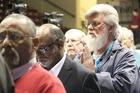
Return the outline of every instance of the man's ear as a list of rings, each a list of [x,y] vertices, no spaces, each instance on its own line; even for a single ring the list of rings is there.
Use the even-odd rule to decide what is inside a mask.
[[[134,40],[132,40],[130,41],[131,45],[134,45]]]
[[[37,49],[38,49],[39,43],[39,39],[38,38],[34,38],[33,40],[34,48]]]
[[[63,40],[59,39],[61,40],[58,40],[58,46],[59,48],[63,48],[64,47],[64,43]]]
[[[113,32],[113,30],[115,26],[113,25],[112,24],[109,28],[109,32]]]

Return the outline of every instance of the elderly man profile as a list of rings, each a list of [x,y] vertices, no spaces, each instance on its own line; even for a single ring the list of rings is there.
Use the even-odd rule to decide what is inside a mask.
[[[67,93],[100,93],[100,88],[99,88],[97,79],[94,73],[87,69],[85,67],[78,63],[72,61],[64,52],[64,47],[65,37],[61,29],[54,25],[50,24],[46,24],[42,25],[37,33],[38,33],[36,38],[38,38],[39,44],[37,52],[37,57],[38,55],[39,62],[41,62],[42,67],[43,67],[48,70],[55,75],[58,76],[64,85],[65,89],[66,89]]]
[[[133,53],[126,48],[119,44],[117,40],[116,41],[116,36],[115,36],[118,30],[119,20],[118,14],[115,8],[107,4],[98,4],[89,9],[85,16],[88,22],[87,26],[88,32],[86,40],[87,46],[89,47],[89,51],[86,46],[83,47],[86,47],[86,50],[83,50],[83,53],[81,57],[81,63],[89,63],[93,62],[93,59],[95,59],[96,65],[96,70],[95,70],[99,83],[101,90],[102,93],[138,93],[139,86],[138,85],[138,70],[136,66],[136,61],[134,57]],[[93,55],[90,54],[90,51],[93,51]],[[94,64],[91,66],[94,67]]]
[[[120,43],[126,47],[131,51],[132,51],[136,59],[136,63],[140,71],[140,53],[136,51],[134,43],[134,37],[133,32],[129,29],[125,27],[122,27],[119,31],[119,33],[118,38],[117,38]]]
[[[72,29],[68,30],[65,34],[66,39],[65,44],[65,49],[67,53],[68,56],[76,62],[80,63],[80,58],[83,48],[83,43],[84,45],[83,38],[86,36],[85,33],[80,30],[76,29]]]
[[[18,93],[66,93],[64,88],[62,84],[59,79],[54,76],[41,67],[39,65],[36,60],[36,53],[35,46],[34,42],[36,42],[35,38],[34,40],[35,34],[35,26],[33,22],[27,17],[23,15],[19,14],[12,14],[8,16],[1,22],[0,27],[0,51],[2,54],[2,55],[8,64],[12,71],[14,80],[15,82],[15,92]]]

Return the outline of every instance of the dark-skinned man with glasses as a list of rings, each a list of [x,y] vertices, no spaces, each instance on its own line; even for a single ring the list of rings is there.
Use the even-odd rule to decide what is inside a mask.
[[[37,45],[35,38],[35,24],[27,17],[23,15],[19,14],[12,14],[8,16],[1,22],[0,27],[0,51],[2,55],[8,64],[10,68],[12,71],[13,77],[15,84],[15,92],[18,93],[66,93],[66,92],[60,80],[56,77],[41,67],[39,65],[36,60],[36,54],[35,45]]]
[[[54,25],[50,24],[43,24],[39,29],[37,33],[37,36],[39,44],[37,52],[37,56],[39,60],[39,61],[46,70],[48,70],[55,75],[60,78],[60,79],[64,85],[65,89],[66,89],[67,93],[100,93],[100,89],[98,85],[98,81],[95,74],[84,67],[80,64],[72,61],[64,52],[64,47],[65,37],[63,33],[60,28]]]

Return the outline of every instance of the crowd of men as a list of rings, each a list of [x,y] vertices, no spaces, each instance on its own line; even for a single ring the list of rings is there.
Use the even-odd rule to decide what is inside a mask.
[[[87,35],[81,31],[76,29],[70,29],[64,34],[60,28],[52,24],[44,24],[36,30],[36,26],[31,19],[21,14],[12,14],[7,16],[0,24],[0,52],[1,54],[0,59],[1,63],[0,69],[1,73],[0,78],[0,92],[3,93],[139,93],[140,88],[140,84],[139,73],[138,68],[136,64],[137,59],[135,57],[133,53],[130,49],[126,48],[124,44],[119,41],[120,39],[122,29],[120,29],[119,20],[119,16],[115,8],[107,4],[97,4],[88,10],[85,16],[87,22],[87,27],[88,31]]]

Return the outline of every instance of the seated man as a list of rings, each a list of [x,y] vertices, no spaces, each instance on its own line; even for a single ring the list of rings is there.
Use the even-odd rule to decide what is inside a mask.
[[[119,18],[116,9],[109,5],[105,4],[98,4],[89,9],[85,16],[88,22],[87,26],[88,32],[86,40],[87,46],[88,46],[90,50],[89,52],[88,48],[83,48],[88,50],[83,50],[83,53],[81,59],[81,63],[89,63],[93,62],[93,58],[95,60],[96,64],[96,73],[102,93],[139,93],[138,90],[139,89],[138,82],[138,70],[136,65],[136,61],[134,56],[133,53],[126,48],[119,44],[119,43],[116,39],[116,35],[119,23]],[[92,58],[90,51],[94,51],[93,52]],[[86,47],[85,44],[84,47]]]
[[[66,40],[65,45],[65,49],[67,53],[68,56],[76,62],[80,63],[80,56],[82,52],[81,52],[83,49],[83,43],[84,45],[83,38],[85,37],[85,33],[77,29],[72,29],[68,30],[65,34]]]
[[[0,27],[0,51],[2,54],[2,55],[8,64],[12,72],[15,83],[15,92],[18,93],[66,93],[64,88],[62,84],[59,79],[54,76],[41,67],[39,65],[36,60],[36,53],[34,41],[35,42],[37,41],[34,39],[35,35],[35,26],[33,22],[27,17],[23,15],[19,14],[13,14],[8,16],[1,22]]]
[[[97,79],[95,74],[90,71],[84,67],[80,64],[72,61],[64,52],[64,47],[65,37],[61,29],[54,25],[50,24],[45,24],[43,25],[42,25],[37,33],[37,38],[39,42],[39,46],[37,52],[38,58],[44,68],[48,70],[55,75],[58,76],[63,83],[65,88],[67,92],[68,93],[100,93],[100,88],[99,88]]]

